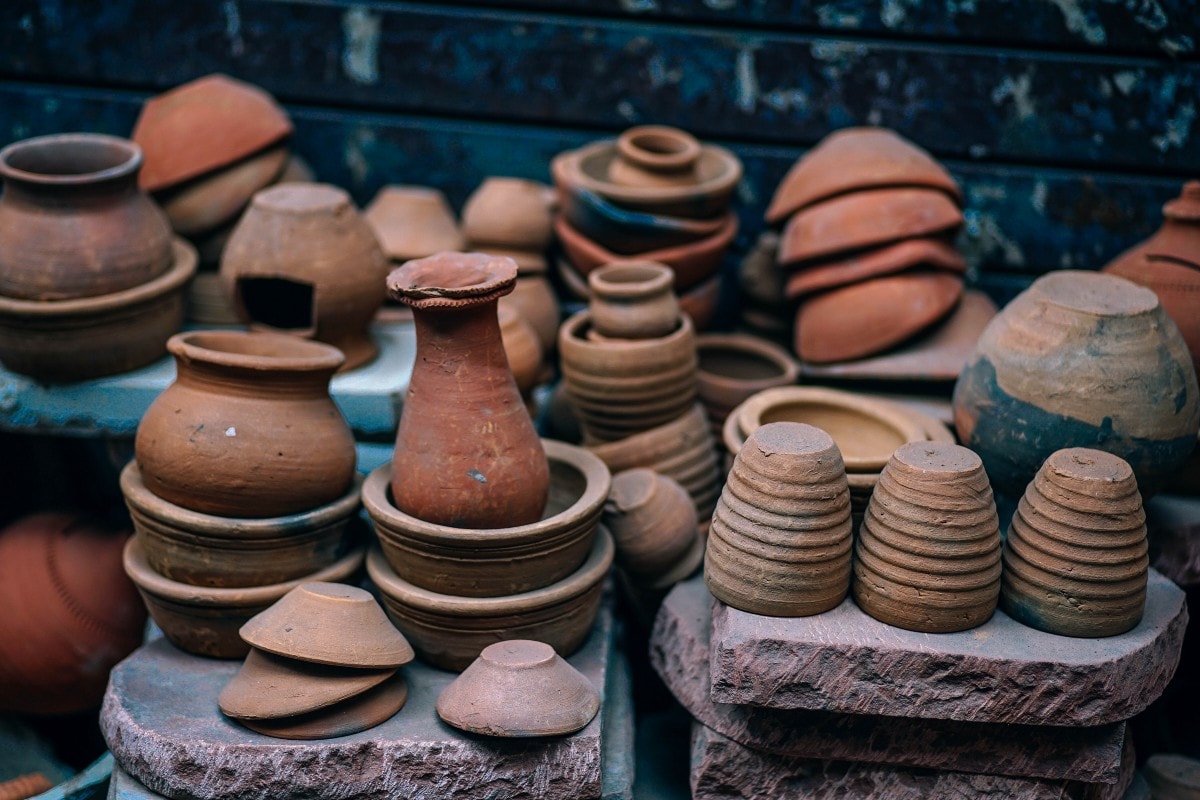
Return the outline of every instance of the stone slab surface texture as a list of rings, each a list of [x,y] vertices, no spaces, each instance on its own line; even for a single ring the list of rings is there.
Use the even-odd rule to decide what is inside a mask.
[[[620,788],[606,792],[601,742],[609,721],[604,710],[615,691],[629,688],[610,685],[611,659],[616,658],[611,605],[606,603],[586,644],[568,660],[602,691],[602,712],[581,731],[571,736],[542,739],[500,739],[464,734],[442,723],[435,713],[436,697],[457,676],[414,662],[400,668],[410,688],[407,704],[391,719],[377,727],[349,736],[314,742],[289,741],[256,734],[222,717],[216,704],[219,693],[241,662],[212,660],[184,654],[162,639],[144,646],[114,669],[101,713],[101,729],[118,765],[152,792],[177,800],[332,800],[336,798],[430,800],[452,798],[575,800],[630,796]],[[619,734],[628,748],[630,733]]]
[[[1115,783],[1120,775],[1126,723],[1080,728],[994,724],[836,713],[798,709],[778,709],[712,702],[710,695],[709,644],[713,599],[700,576],[675,586],[660,608],[650,642],[650,659],[655,669],[682,706],[701,724],[747,747],[774,755],[873,763],[1003,775]]]
[[[901,717],[1034,725],[1089,726],[1113,723],[1134,717],[1160,695],[1176,670],[1188,617],[1183,591],[1151,569],[1144,618],[1134,630],[1119,636],[1100,639],[1067,638],[1026,627],[999,611],[987,624],[966,632],[928,635],[891,627],[868,616],[848,598],[837,608],[820,615],[800,618],[775,618],[746,613],[717,602],[714,608],[710,666],[712,699],[717,702]]]
[[[691,779],[694,800],[886,800],[1121,800],[1133,778],[1133,757],[1130,749],[1120,781],[1112,785],[895,767],[852,762],[817,760],[767,754],[745,747],[697,722],[693,728]]]
[[[1157,495],[1146,503],[1147,522],[1152,566],[1180,586],[1190,587],[1200,583],[1200,497]]]

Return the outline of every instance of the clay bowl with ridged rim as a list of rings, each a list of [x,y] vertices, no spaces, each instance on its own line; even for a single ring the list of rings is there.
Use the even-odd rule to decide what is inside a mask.
[[[715,433],[719,431],[725,419],[733,409],[752,395],[769,388],[795,384],[799,380],[800,366],[785,349],[760,337],[742,333],[728,334],[705,334],[697,337],[696,342],[699,362],[697,369],[698,395],[707,412]]]

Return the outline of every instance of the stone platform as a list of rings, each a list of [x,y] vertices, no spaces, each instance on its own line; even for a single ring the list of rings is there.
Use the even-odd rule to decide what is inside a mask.
[[[1115,723],[1135,716],[1160,695],[1176,670],[1188,617],[1183,591],[1151,569],[1144,618],[1134,630],[1119,636],[1100,639],[1067,638],[1025,627],[1000,611],[986,624],[970,631],[947,634],[923,634],[895,628],[867,616],[848,597],[839,607],[823,614],[804,618],[775,618],[745,613],[719,603],[714,608],[711,647],[711,692],[713,701],[785,709],[825,710],[844,713],[1028,725],[1091,726]]]
[[[101,713],[101,728],[118,765],[138,784],[128,783],[129,800],[162,796],[179,800],[333,800],[342,798],[431,800],[447,798],[519,798],[628,800],[631,796],[633,754],[631,692],[627,665],[616,647],[611,603],[604,604],[591,637],[569,661],[602,691],[601,713],[580,732],[563,738],[502,740],[462,733],[442,723],[435,713],[436,698],[456,675],[414,662],[400,668],[409,686],[408,704],[381,726],[349,736],[310,743],[275,739],[251,732],[224,718],[217,709],[217,695],[241,664],[190,656],[161,639],[144,646],[114,669]]]
[[[710,697],[709,657],[712,599],[701,576],[677,585],[663,602],[650,642],[651,662],[670,690],[695,720],[741,745],[778,756],[865,762],[956,771],[1093,782],[1115,782],[1119,779],[1126,724],[1121,723],[1085,728],[991,724],[778,709],[713,702]]]

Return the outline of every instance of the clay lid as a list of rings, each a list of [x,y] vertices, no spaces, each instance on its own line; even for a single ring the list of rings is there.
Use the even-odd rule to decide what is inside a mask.
[[[390,259],[403,262],[447,251],[457,251],[465,249],[465,241],[460,231],[454,214],[442,192],[431,187],[400,185],[382,187],[364,212],[364,217],[373,230],[384,252]]]
[[[270,95],[257,87],[220,74],[213,74],[182,85],[146,101],[137,121],[131,138],[141,146],[146,158],[138,182],[145,191],[158,191],[232,163],[278,142],[292,133],[292,125],[285,112]]]
[[[793,165],[779,185],[765,215],[768,224],[778,224],[797,211],[821,200],[852,191],[882,187],[923,186],[943,191],[961,205],[962,195],[956,183],[946,170],[925,151],[893,131],[881,128],[857,127],[833,132]]]
[[[550,645],[530,640],[511,640],[489,645],[465,671],[442,691],[436,703],[437,714],[449,725],[473,733],[504,737],[530,737],[564,735],[580,730],[590,722],[600,708],[600,694],[586,678],[557,654]]]
[[[318,664],[377,669],[393,668],[413,660],[414,653],[404,636],[392,625],[377,602],[368,592],[345,584],[310,582],[298,586],[269,608],[249,620],[239,631],[242,639],[253,647],[278,655]]]
[[[390,273],[387,279],[387,291],[393,299],[418,309],[433,308],[466,308],[494,301],[512,291],[515,285],[518,269],[513,259],[480,253],[466,253],[446,252],[408,262]]]
[[[1046,459],[1039,473],[1039,477],[1060,488],[1082,494],[1095,499],[1106,498],[1117,499],[1127,497],[1135,485],[1133,471],[1129,463],[1119,456],[1100,450],[1079,447],[1059,450]]]
[[[860,191],[834,198],[799,212],[790,219],[784,229],[778,253],[779,263],[783,265],[829,257],[908,238],[952,233],[963,223],[962,213],[948,195],[936,190],[923,188],[886,188]]]
[[[951,243],[939,239],[922,237],[909,239],[842,258],[806,266],[790,276],[785,285],[785,293],[788,299],[796,299],[809,294],[919,267],[966,273],[966,261]]]
[[[385,681],[395,673],[396,669],[368,670],[314,664],[277,656],[252,648],[241,668],[219,694],[218,705],[225,715],[239,719],[276,719],[310,713],[356,696]]]
[[[342,702],[308,714],[277,719],[238,719],[240,723],[251,730],[273,737],[297,740],[310,740],[331,738],[350,735],[379,725],[394,716],[404,705],[408,696],[408,686],[400,673],[363,693]]]
[[[462,211],[462,232],[473,250],[489,250],[489,245],[534,252],[544,251],[550,245],[552,210],[556,202],[553,188],[539,182],[513,177],[489,177],[468,197]]]

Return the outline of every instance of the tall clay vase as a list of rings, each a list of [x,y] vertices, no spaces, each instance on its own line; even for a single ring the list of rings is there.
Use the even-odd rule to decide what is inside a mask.
[[[1010,525],[1005,547],[1001,602],[1006,613],[1024,624],[1059,635],[1092,638],[1118,635],[1135,627],[1143,616],[1148,575],[1147,532],[1142,501],[1130,464],[1107,452],[1085,448],[1060,449],[1045,462],[1025,492]]]
[[[705,558],[705,580],[713,595],[732,607],[751,613],[783,617],[810,616],[829,610],[840,604],[850,589],[852,536],[849,489],[841,455],[831,436],[818,428],[803,423],[776,422],[754,429],[736,457],[712,519]]]
[[[462,528],[503,528],[532,523],[540,519],[547,500],[550,480],[547,457],[523,403],[505,354],[497,314],[497,300],[513,290],[518,269],[513,259],[476,253],[444,253],[406,263],[388,276],[388,294],[413,308],[417,354],[397,433],[391,485],[395,507],[421,520]]]
[[[978,454],[958,445],[933,442],[913,442],[898,448],[885,466],[871,496],[856,545],[853,590],[858,605],[871,616],[892,626],[929,633],[945,633],[975,628],[990,619],[996,609],[1000,590],[1001,542],[997,512],[988,478]]]

